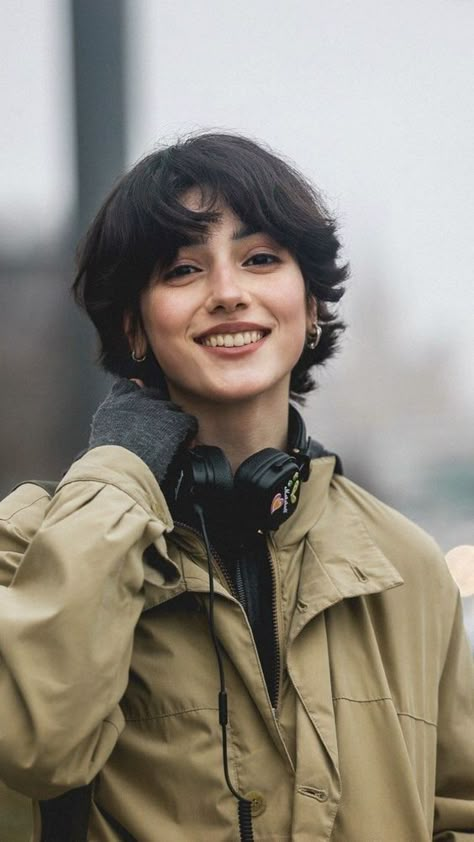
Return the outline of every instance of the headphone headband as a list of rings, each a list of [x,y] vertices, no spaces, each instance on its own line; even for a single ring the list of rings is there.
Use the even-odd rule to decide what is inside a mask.
[[[307,436],[305,423],[301,415],[291,403],[289,406],[289,415],[288,434],[289,452],[297,461],[302,481],[307,481],[309,476],[311,457],[311,438]]]

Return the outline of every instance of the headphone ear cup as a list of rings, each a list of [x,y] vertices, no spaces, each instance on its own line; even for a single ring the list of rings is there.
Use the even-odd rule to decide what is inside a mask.
[[[234,477],[235,504],[239,513],[251,527],[265,531],[276,530],[294,511],[298,502],[300,487],[300,470],[295,458],[282,451],[271,448],[267,448],[251,456],[241,464]]]
[[[204,506],[214,505],[218,502],[224,502],[230,499],[233,489],[233,478],[230,465],[223,451],[218,447],[200,445],[187,451],[184,457],[182,465],[182,472],[178,500],[186,498],[188,502],[198,503]]]

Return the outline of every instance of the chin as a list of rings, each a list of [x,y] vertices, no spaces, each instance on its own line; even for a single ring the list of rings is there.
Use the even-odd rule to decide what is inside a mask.
[[[287,378],[285,376],[285,388],[283,391],[282,382],[269,384],[260,382],[249,383],[247,379],[246,383],[224,385],[217,388],[212,388],[208,390],[203,390],[198,397],[202,401],[206,401],[223,404],[237,404],[261,398],[262,399],[271,399],[284,392],[286,397],[289,392],[289,381],[287,388],[286,383]]]
[[[227,405],[232,404],[238,404],[256,399],[280,400],[289,398],[290,373],[286,370],[279,372],[275,372],[272,377],[269,372],[255,370],[242,372],[237,376],[220,377],[205,378],[196,376],[194,380],[188,382],[181,380],[169,378],[168,382],[171,399],[179,405],[186,405],[195,406],[201,404]]]

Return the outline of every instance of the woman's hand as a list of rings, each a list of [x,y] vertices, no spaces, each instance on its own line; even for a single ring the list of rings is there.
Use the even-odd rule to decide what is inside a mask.
[[[114,384],[110,392],[98,408],[92,420],[89,449],[104,445],[116,445],[121,446],[133,452],[147,464],[159,482],[163,480],[172,460],[180,448],[188,443],[195,437],[198,427],[196,418],[181,411],[178,406],[165,399],[158,389],[144,386],[142,381],[135,380],[119,379]]]

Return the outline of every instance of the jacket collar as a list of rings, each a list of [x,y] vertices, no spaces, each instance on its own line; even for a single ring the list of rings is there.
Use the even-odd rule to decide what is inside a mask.
[[[379,593],[404,583],[400,574],[368,531],[361,512],[350,492],[354,487],[348,480],[334,473],[335,457],[313,459],[309,480],[303,485],[296,514],[284,523],[271,539],[277,557],[280,561],[282,581],[291,579],[296,546],[304,544],[298,585],[297,610],[291,623],[293,638],[310,618],[342,600]]]
[[[404,582],[401,576],[369,533],[360,509],[354,501],[356,487],[345,478],[333,474],[335,458],[331,457],[313,461],[310,478],[302,490],[301,511],[292,523],[290,518],[274,536],[276,548],[291,544],[298,543],[306,537],[318,565],[316,569],[323,568],[326,575],[344,598],[378,592]]]
[[[345,480],[335,478],[331,488],[330,499],[319,520],[308,531],[303,558],[298,593],[298,607],[304,609],[296,613],[292,629],[292,636],[296,635],[311,617],[344,599],[367,596],[385,591],[403,584],[404,580],[380,547],[370,535],[358,510],[348,499],[346,490],[342,486]]]

